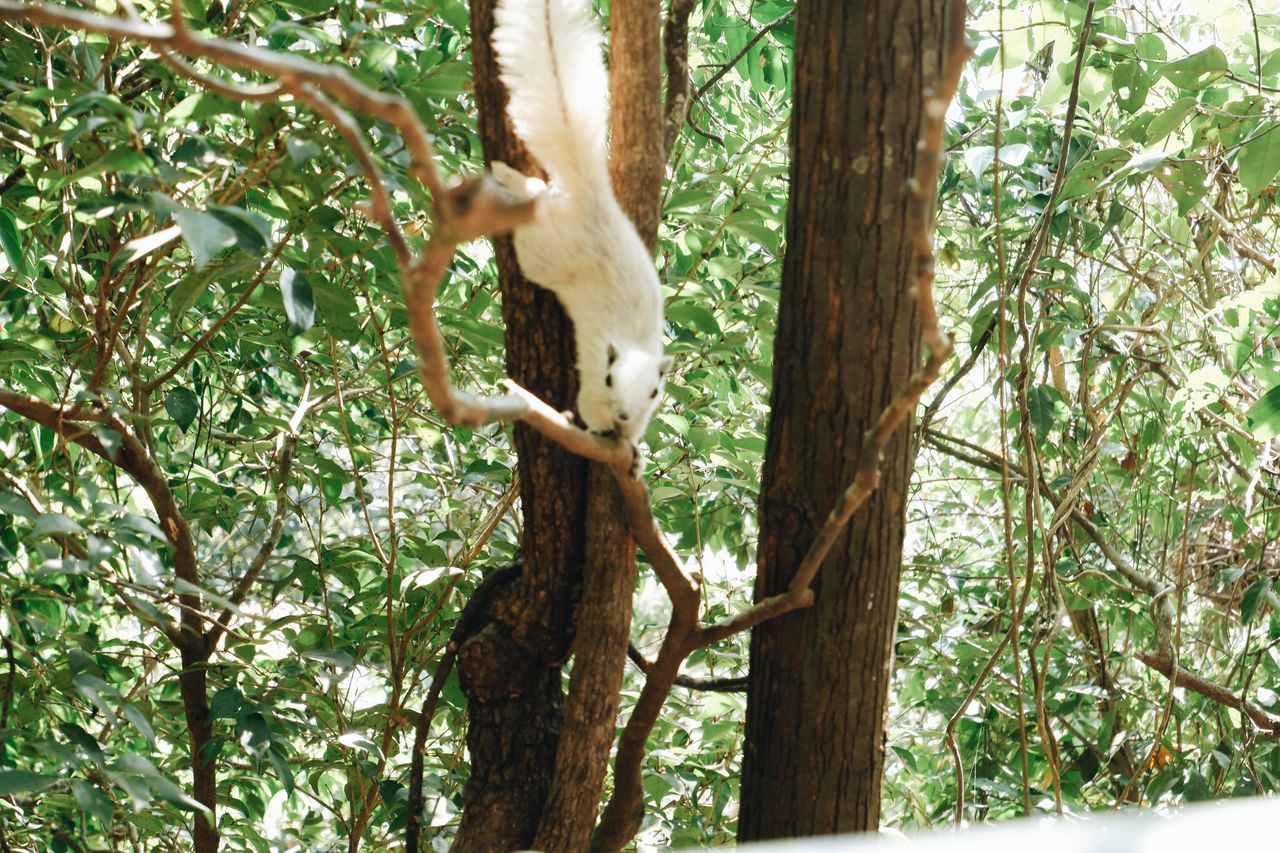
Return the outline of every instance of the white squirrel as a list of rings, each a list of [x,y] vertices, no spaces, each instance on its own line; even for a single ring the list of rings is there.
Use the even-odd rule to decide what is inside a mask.
[[[652,257],[613,194],[606,162],[607,77],[602,58],[600,31],[588,13],[588,0],[499,0],[492,41],[509,98],[507,111],[517,134],[550,176],[550,187],[499,162],[492,163],[493,176],[508,190],[537,198],[535,221],[514,230],[514,245],[521,270],[528,279],[554,292],[574,325],[579,379],[578,412],[590,431],[617,435],[636,444],[654,413],[673,359],[662,354],[663,306],[661,290]]]

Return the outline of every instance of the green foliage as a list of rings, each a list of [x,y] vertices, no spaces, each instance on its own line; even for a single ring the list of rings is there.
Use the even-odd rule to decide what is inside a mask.
[[[1188,3],[1158,20],[1099,2],[1080,74],[1079,104],[1060,194],[1051,198],[1086,3],[972,3],[978,46],[951,130],[957,148],[944,178],[939,235],[947,282],[942,288],[962,358],[980,344],[985,350],[940,408],[931,428],[971,446],[929,440],[917,461],[910,562],[904,569],[885,820],[922,826],[952,820],[961,793],[966,820],[998,819],[1033,811],[1108,809],[1127,800],[1157,805],[1275,790],[1280,782],[1280,751],[1237,712],[1169,682],[1134,659],[1134,652],[1157,653],[1163,631],[1153,619],[1151,596],[1133,588],[1083,527],[1063,517],[1072,510],[1089,522],[1117,559],[1171,590],[1178,629],[1167,637],[1181,665],[1275,715],[1280,709],[1274,547],[1279,528],[1272,471],[1280,358],[1274,343],[1280,308],[1273,261],[1276,226],[1273,118],[1280,66],[1274,16],[1258,16],[1259,46],[1247,5]],[[1029,418],[1040,475],[1058,499],[1027,508],[1022,477],[1030,455],[1020,436],[1022,414]],[[1047,216],[1047,238],[1022,300],[1017,288],[1037,226]],[[950,721],[962,776],[944,747]],[[1013,468],[1002,484],[1002,455]]]

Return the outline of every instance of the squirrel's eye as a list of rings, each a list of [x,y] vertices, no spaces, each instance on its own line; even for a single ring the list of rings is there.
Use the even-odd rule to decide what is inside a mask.
[[[655,399],[658,395],[658,389],[653,389],[652,393],[651,391],[650,399]]]
[[[610,373],[606,375],[605,383],[607,387],[612,387],[612,377]]]

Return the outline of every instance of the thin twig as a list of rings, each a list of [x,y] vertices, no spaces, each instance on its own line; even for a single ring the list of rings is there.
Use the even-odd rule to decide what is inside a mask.
[[[724,677],[698,677],[681,674],[674,680],[674,686],[704,692],[746,692],[749,675]],[[655,664],[645,658],[638,648],[633,643],[628,645],[628,657],[642,673],[647,675]]]
[[[737,63],[753,49],[757,43],[768,35],[775,29],[788,22],[795,16],[796,10],[791,9],[755,33],[741,49],[698,88],[693,96],[692,100],[696,101],[700,99],[738,64]]]

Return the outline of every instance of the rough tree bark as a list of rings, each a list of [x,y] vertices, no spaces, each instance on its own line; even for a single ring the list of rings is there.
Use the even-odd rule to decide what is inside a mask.
[[[836,0],[809,0],[799,6],[796,22],[791,192],[775,354],[772,408],[760,506],[761,528],[756,598],[782,592],[818,526],[857,469],[863,434],[919,363],[919,317],[913,302],[909,182],[914,170],[926,86],[937,79],[944,35],[946,0],[875,0],[857,4]],[[742,840],[867,830],[878,826],[887,702],[910,460],[910,429],[903,429],[886,448],[881,488],[852,520],[814,581],[815,605],[757,626],[752,637],[739,836]]]
[[[665,163],[663,140],[665,127],[662,96],[662,12],[659,0],[615,0],[611,5],[610,32],[610,78],[612,121],[610,172],[615,195],[651,252],[655,252]]]

